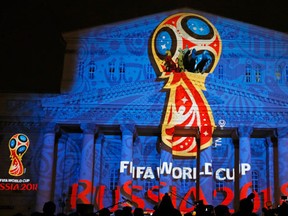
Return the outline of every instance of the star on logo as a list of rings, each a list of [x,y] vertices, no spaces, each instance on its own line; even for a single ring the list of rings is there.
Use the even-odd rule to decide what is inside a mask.
[[[185,97],[181,99],[184,104],[189,100]]]
[[[164,44],[162,45],[161,46],[162,49],[166,49],[166,45]]]
[[[206,136],[209,134],[206,130],[203,134]]]

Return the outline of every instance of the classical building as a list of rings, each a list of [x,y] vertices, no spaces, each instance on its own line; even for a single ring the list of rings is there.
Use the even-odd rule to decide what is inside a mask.
[[[71,213],[82,204],[95,212],[104,207],[109,207],[112,212],[126,205],[143,208],[147,212],[151,211],[165,193],[170,193],[175,206],[184,213],[194,210],[194,203],[200,200],[214,206],[221,204],[228,205],[232,213],[238,209],[239,201],[251,193],[255,192],[254,211],[259,213],[267,200],[281,204],[280,196],[288,196],[287,146],[288,142],[288,62],[287,35],[264,28],[185,8],[126,21],[67,33],[63,35],[67,44],[61,90],[61,94],[0,94],[1,153],[0,188],[0,214],[12,214],[20,211],[28,214],[34,211],[42,211],[44,202],[51,200],[57,204],[57,212]]]

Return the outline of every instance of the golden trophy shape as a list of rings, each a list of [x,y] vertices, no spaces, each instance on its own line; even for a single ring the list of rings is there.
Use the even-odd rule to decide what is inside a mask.
[[[215,125],[212,111],[203,92],[206,90],[205,81],[207,75],[213,72],[220,58],[222,46],[220,35],[212,23],[202,16],[191,13],[178,13],[168,17],[159,24],[151,36],[149,49],[149,56],[158,77],[166,81],[163,89],[168,92],[162,125],[162,142],[167,148],[171,149],[174,156],[185,157],[197,156],[196,137],[187,137],[174,135],[175,127],[186,128],[198,127],[200,134],[200,150],[206,148],[212,144],[212,135]]]
[[[22,158],[28,149],[30,142],[28,137],[24,134],[19,133],[14,135],[10,138],[10,139],[8,144],[10,152],[11,164],[9,170],[9,174],[12,176],[19,176],[23,175],[24,171],[24,167],[22,162]]]

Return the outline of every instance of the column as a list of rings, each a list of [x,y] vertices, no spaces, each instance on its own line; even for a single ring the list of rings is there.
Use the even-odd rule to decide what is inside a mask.
[[[238,128],[239,142],[239,172],[240,170],[239,179],[239,188],[241,192],[240,195],[240,199],[244,198],[252,192],[252,187],[246,188],[250,183],[252,186],[252,180],[251,159],[251,149],[250,136],[254,128],[246,126],[241,126]],[[236,173],[235,177],[238,174]]]
[[[105,141],[105,137],[104,134],[100,133],[102,134],[98,134],[98,136],[96,140],[96,142],[94,154],[95,155],[94,160],[94,175],[93,186],[97,188],[98,187],[102,184],[102,180],[101,173],[102,175],[101,169],[102,171],[102,149]],[[97,204],[101,202],[102,198],[103,197],[97,196],[97,192],[93,195],[93,199]]]
[[[286,127],[284,128],[277,128],[278,144],[278,173],[279,183],[278,188],[281,189],[277,192],[276,193],[278,196],[278,200],[276,201],[279,201],[281,195],[282,196],[283,195],[288,196],[287,192],[288,190],[288,182],[287,178],[288,174],[288,165],[287,167],[288,161],[288,128]]]
[[[66,172],[68,161],[66,160],[67,158],[69,144],[68,140],[69,140],[68,135],[65,133],[61,133],[57,138],[57,149],[55,149],[56,156],[57,158],[57,162],[55,166],[56,168],[55,174],[55,178],[54,178],[57,183],[56,185],[55,183],[54,195],[54,199],[56,206],[56,211],[54,212],[63,212],[65,211],[65,207],[67,203],[67,198],[69,197],[70,191],[69,193],[70,188],[68,187],[66,182],[67,172]]]
[[[40,158],[41,158],[39,170],[38,191],[37,190],[36,204],[35,211],[39,211],[42,212],[43,206],[45,202],[49,201],[53,201],[53,197],[55,185],[54,186],[53,180],[55,176],[55,164],[56,160],[55,155],[55,140],[56,134],[59,130],[59,127],[54,123],[51,123],[47,124],[44,130],[45,130]]]
[[[234,210],[238,210],[239,209],[240,195],[240,189],[239,184],[240,186],[239,175],[240,171],[238,170],[240,169],[239,164],[240,159],[239,158],[239,140],[238,135],[236,138],[235,134],[233,135],[232,136],[232,142],[234,146],[234,171],[234,200],[233,202]]]
[[[202,151],[201,150],[201,154],[197,157],[200,157],[200,173],[199,178],[200,182],[199,198],[201,200],[205,199],[202,196],[201,198],[202,191],[204,196],[206,198],[207,204],[211,204],[213,203],[212,199],[213,183],[213,179],[212,166],[208,166],[208,164],[212,164],[212,152],[211,147],[209,147]]]
[[[86,124],[81,124],[81,129],[83,130],[84,136],[83,134],[83,139],[81,153],[80,172],[79,176],[78,189],[77,204],[90,204],[92,203],[93,191],[93,187],[94,155],[94,148],[95,134],[98,128],[94,125],[96,124],[84,123]]]
[[[121,125],[120,128],[122,133],[122,137],[121,156],[121,161],[125,161],[130,163],[128,169],[124,173],[120,173],[120,182],[119,186],[122,188],[124,184],[126,184],[130,182],[132,185],[133,181],[133,175],[132,177],[133,167],[133,141],[135,130],[135,126],[132,124],[127,124],[125,125]],[[131,197],[126,197],[126,198],[131,200]],[[121,194],[121,196],[126,196],[123,194]],[[131,196],[132,196],[132,194],[128,195]]]
[[[160,153],[160,160],[159,164],[160,168],[159,179],[160,186],[159,193],[159,199],[161,199],[161,195],[163,195],[170,192],[170,188],[172,185],[172,173],[161,173],[162,168],[167,167],[169,167],[173,163],[172,148],[168,149],[165,144],[160,143],[161,146],[160,147],[161,152]],[[162,170],[166,170],[168,169],[164,169]]]
[[[275,136],[271,137],[271,139],[273,146],[270,147],[273,148],[272,154],[273,166],[273,176],[271,176],[272,181],[273,183],[273,187],[272,185],[273,191],[271,188],[271,196],[272,196],[271,200],[274,202],[278,201],[279,199],[280,194],[279,191],[279,176],[278,169],[279,171],[278,163],[277,158],[278,160],[278,139],[276,133],[276,129],[275,132]]]
[[[271,139],[271,137],[267,137],[266,140],[266,172],[267,180],[266,178],[267,183],[267,187],[268,189],[266,194],[264,194],[264,201],[272,201],[273,204],[275,200],[273,200],[272,192],[274,191],[274,174],[275,176],[274,169],[274,158],[273,145],[274,145]]]
[[[95,150],[94,152],[95,156],[94,163],[94,185],[98,186],[98,185],[102,183],[101,180],[103,178],[101,178],[102,156],[102,148],[105,141],[105,137],[104,134],[100,133],[102,134],[98,134],[98,136],[96,140]]]

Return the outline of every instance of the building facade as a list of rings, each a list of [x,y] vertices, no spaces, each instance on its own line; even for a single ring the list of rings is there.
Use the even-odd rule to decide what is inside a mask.
[[[182,9],[65,34],[67,44],[61,90],[61,94],[1,94],[1,180],[0,189],[1,211],[6,213],[42,211],[43,204],[50,199],[56,203],[58,212],[70,213],[76,210],[77,206],[84,204],[96,211],[107,206],[113,211],[126,205],[142,208],[146,211],[152,211],[165,193],[170,193],[174,205],[184,213],[192,211],[196,201],[202,200],[206,204],[216,205],[227,204],[232,212],[237,210],[239,201],[252,192],[256,194],[254,211],[259,213],[267,200],[280,205],[282,196],[287,196],[288,174],[287,161],[288,125],[288,60],[288,35],[248,24],[189,9]]]

